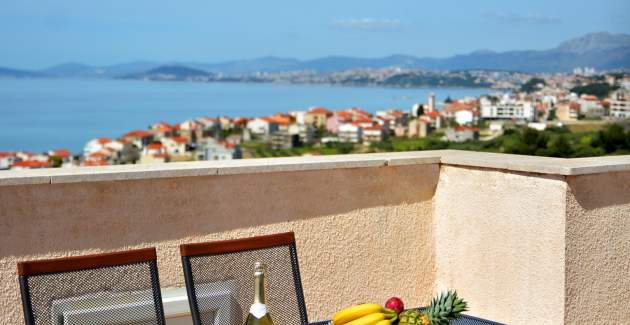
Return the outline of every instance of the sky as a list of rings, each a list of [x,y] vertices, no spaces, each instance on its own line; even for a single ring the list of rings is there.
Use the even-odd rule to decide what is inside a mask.
[[[498,51],[553,48],[563,41],[592,32],[630,33],[630,0],[473,0],[445,0],[437,1],[415,0],[248,0],[181,0],[177,1],[143,0],[0,0],[0,66],[29,69],[42,68],[65,62],[79,62],[92,65],[107,65],[132,61],[181,62],[217,62],[271,56],[310,59],[333,55],[364,57],[379,57],[394,54],[407,54],[422,57],[444,57],[480,50]]]

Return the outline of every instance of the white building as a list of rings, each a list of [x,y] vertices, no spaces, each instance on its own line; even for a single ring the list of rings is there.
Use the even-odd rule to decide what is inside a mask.
[[[630,91],[626,91],[620,90],[613,93],[611,97],[610,104],[610,116],[615,118],[624,119],[630,118]]]
[[[16,155],[12,152],[0,152],[0,170],[4,169],[8,169],[13,165],[16,160]]]
[[[600,117],[605,115],[605,111],[603,106],[597,97],[590,95],[582,95],[578,101],[577,101],[580,105],[579,114],[586,117]]]
[[[362,138],[362,127],[353,123],[344,123],[339,126],[338,131],[338,137],[341,142],[359,143]]]
[[[166,152],[171,155],[181,155],[186,153],[187,146],[188,142],[187,138],[179,136],[177,137],[166,137],[162,139],[162,143],[166,149]]]
[[[257,135],[268,135],[278,130],[278,124],[270,118],[256,118],[251,120],[247,124],[247,128],[252,134]]]
[[[362,139],[364,143],[377,142],[383,141],[385,133],[383,127],[379,125],[368,127],[362,129]]]
[[[481,113],[481,117],[485,119],[520,119],[529,121],[533,121],[535,118],[535,108],[532,102],[519,100],[510,97],[507,95],[500,99],[492,97],[483,97],[480,99]]]
[[[225,143],[219,143],[214,140],[210,138],[206,138],[198,143],[197,152],[196,156],[197,160],[229,160],[236,159],[240,158],[240,148],[236,145]]]
[[[84,147],[84,155],[87,156],[91,154],[92,153],[100,151],[105,148],[108,143],[112,142],[112,140],[108,138],[96,138],[89,141],[88,141]]]
[[[478,113],[478,111],[466,110],[459,110],[454,113],[455,117],[455,121],[460,125],[472,124],[477,121]]]

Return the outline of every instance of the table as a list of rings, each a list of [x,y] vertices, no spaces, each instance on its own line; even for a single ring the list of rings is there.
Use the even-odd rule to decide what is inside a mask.
[[[451,322],[450,324],[455,325],[506,325],[501,323],[500,323],[479,318],[467,315],[461,315],[459,318]],[[332,325],[332,321],[324,321],[318,322],[307,324],[310,325]],[[422,309],[424,308],[419,308]]]

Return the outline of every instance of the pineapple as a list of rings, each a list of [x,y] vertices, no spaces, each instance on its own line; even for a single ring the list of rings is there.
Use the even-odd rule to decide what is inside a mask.
[[[427,315],[423,313],[416,309],[412,310],[407,310],[400,314],[400,318],[399,325],[430,325]]]
[[[459,317],[460,313],[467,310],[467,303],[462,299],[458,297],[456,291],[441,294],[439,297],[434,298],[430,306],[423,311],[417,310],[412,310],[406,311],[400,314],[400,320],[399,325],[448,325],[450,321]]]

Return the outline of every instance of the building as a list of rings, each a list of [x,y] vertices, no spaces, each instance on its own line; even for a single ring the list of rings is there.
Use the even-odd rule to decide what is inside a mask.
[[[143,148],[141,157],[140,158],[140,163],[142,164],[165,163],[170,161],[170,157],[167,152],[165,146],[159,142],[155,142],[148,145]]]
[[[476,111],[470,110],[460,110],[454,113],[455,117],[454,120],[460,125],[468,125],[477,123],[479,118],[480,112],[475,110]]]
[[[262,118],[256,118],[251,120],[247,122],[247,128],[252,135],[263,136],[268,135],[273,132],[277,131],[279,125],[269,118],[264,117]]]
[[[289,149],[301,146],[301,143],[299,133],[292,133],[287,129],[283,129],[278,131],[271,134],[271,145],[272,149]]]
[[[96,138],[89,141],[88,141],[84,147],[84,156],[88,156],[90,153],[97,152],[105,148],[108,143],[112,142],[112,140],[108,138]]]
[[[580,106],[579,111],[579,115],[588,118],[597,118],[601,117],[605,115],[605,110],[601,102],[596,96],[583,94],[577,102],[578,102]]]
[[[433,111],[429,112],[428,112],[419,118],[429,123],[433,129],[441,129],[442,127],[442,117],[439,111]]]
[[[379,125],[376,125],[368,127],[362,128],[362,139],[363,143],[368,144],[372,142],[380,142],[384,140],[385,136],[385,132],[383,127]]]
[[[432,112],[436,111],[436,97],[435,93],[431,92],[430,94],[429,92],[428,99],[427,112]]]
[[[144,130],[135,130],[127,133],[122,137],[137,147],[141,149],[153,142],[154,138],[154,133]]]
[[[161,141],[165,148],[167,153],[170,155],[184,155],[187,151],[188,139],[180,136],[174,137],[167,137],[162,139]]]
[[[506,95],[499,99],[495,97],[485,96],[480,99],[481,113],[481,118],[486,119],[516,119],[520,120],[533,121],[536,117],[534,104],[530,101],[522,100],[517,100]]]
[[[154,134],[156,140],[159,140],[165,137],[169,137],[174,135],[174,131],[175,131],[174,127],[166,122],[162,121],[151,125],[149,128]]]
[[[559,121],[567,122],[570,121],[577,121],[579,117],[580,105],[575,102],[560,102],[556,107],[556,116]]]
[[[450,128],[446,130],[446,136],[445,136],[448,141],[459,142],[463,142],[471,140],[479,140],[479,129],[474,128],[466,126],[459,126],[454,128]]]
[[[240,159],[242,155],[240,148],[240,146],[233,144],[228,143],[218,142],[210,138],[206,138],[201,141],[198,144],[196,152],[196,159],[204,161],[211,160],[225,160]]]
[[[16,156],[14,152],[0,152],[0,170],[7,169],[9,169],[13,164],[16,160]]]
[[[614,118],[621,119],[626,119],[630,118],[630,91],[622,90],[618,90],[611,95],[610,102],[610,116]]]
[[[178,131],[179,135],[188,138],[190,142],[195,143],[204,137],[204,126],[201,122],[194,120],[187,120],[175,126]]]
[[[344,142],[357,143],[361,142],[362,138],[362,127],[357,124],[353,123],[344,123],[339,126],[338,131],[338,137],[340,142]]]
[[[310,109],[305,115],[304,119],[304,123],[310,125],[314,126],[317,128],[322,128],[326,126],[328,118],[334,114],[327,109],[323,107],[315,107]]]

